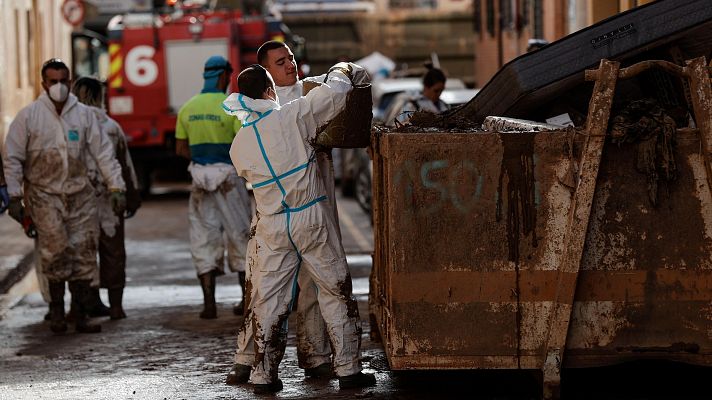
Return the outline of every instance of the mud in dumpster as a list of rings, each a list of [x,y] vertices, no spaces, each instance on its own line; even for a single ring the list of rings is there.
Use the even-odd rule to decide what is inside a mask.
[[[712,100],[706,61],[700,57],[683,68],[663,62],[646,63],[619,70],[619,63],[603,60],[599,69],[587,72],[587,79],[595,81],[585,129],[515,133],[489,132],[386,132],[372,137],[374,229],[375,246],[370,295],[371,317],[379,329],[391,369],[537,369],[543,372],[545,397],[556,397],[561,368],[598,366],[645,358],[667,359],[712,366],[712,197],[710,193],[712,145]],[[650,200],[651,177],[639,171],[639,144],[609,141],[608,124],[616,81],[657,66],[690,80],[697,128],[676,129],[673,149],[675,180],[658,179],[655,202]]]

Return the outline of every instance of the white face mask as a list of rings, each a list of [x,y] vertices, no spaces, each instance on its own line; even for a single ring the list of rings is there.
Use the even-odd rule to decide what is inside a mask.
[[[61,83],[57,83],[49,87],[49,95],[51,99],[57,102],[64,102],[67,98],[69,91],[69,89],[67,85]]]

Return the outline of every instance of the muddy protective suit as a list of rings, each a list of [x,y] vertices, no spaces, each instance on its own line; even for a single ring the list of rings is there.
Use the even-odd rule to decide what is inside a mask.
[[[274,101],[249,98],[241,94],[233,94],[224,103],[225,111],[242,119],[243,126],[233,143],[230,153],[239,175],[252,184],[259,214],[254,241],[256,261],[251,270],[251,313],[256,351],[251,378],[253,384],[267,384],[277,380],[277,369],[286,348],[287,319],[296,294],[297,279],[300,271],[309,274],[317,285],[319,306],[327,326],[334,353],[333,366],[337,376],[353,375],[361,370],[359,355],[361,330],[356,300],[352,296],[349,272],[332,209],[327,202],[326,190],[315,164],[316,156],[311,144],[319,127],[324,126],[343,109],[351,84],[349,78],[340,71],[334,71],[325,84],[302,97],[281,107]]]
[[[224,274],[224,264],[225,244],[227,245],[228,265],[232,272],[245,272],[246,248],[249,235],[250,199],[243,179],[236,174],[233,166],[222,163],[203,165],[192,163],[189,168],[193,182],[189,204],[191,251],[197,274],[201,275],[216,270],[218,274]],[[223,240],[223,231],[227,237],[227,241]]]
[[[107,136],[102,133],[93,111],[79,102],[73,94],[69,95],[60,116],[56,113],[54,105],[45,92],[38,99],[20,111],[9,127],[4,147],[3,157],[8,188],[11,197],[23,197],[23,179],[25,185],[24,194],[28,209],[38,232],[38,251],[43,272],[50,281],[91,280],[97,267],[96,259],[98,228],[94,191],[87,177],[87,167],[90,157],[94,159],[106,183],[110,188],[125,191],[125,186],[119,163],[114,157],[113,148]]]
[[[326,325],[319,309],[317,298],[317,287],[310,275],[302,272],[298,277],[299,297],[297,304],[297,351],[299,367],[305,369],[318,367],[331,361],[331,347],[326,329]],[[317,171],[323,182],[328,198],[327,202],[333,211],[340,240],[339,222],[336,200],[333,163],[330,149],[316,152]],[[249,311],[246,312],[243,325],[238,333],[235,363],[243,365],[252,365],[255,357],[252,325]],[[297,81],[293,86],[277,86],[276,90],[279,102],[283,105],[300,97],[304,94],[303,81]],[[252,237],[248,245],[247,274],[247,281],[251,278],[250,266],[255,264],[256,247]],[[323,77],[313,78],[323,82]],[[256,226],[256,218],[251,226]]]
[[[220,112],[220,108],[226,96],[221,90],[217,89],[214,76],[208,79],[206,74],[205,86],[201,93],[194,96],[180,108],[176,125],[176,139],[187,140],[190,147],[191,164],[189,168],[192,178],[192,185],[189,206],[191,253],[198,276],[213,272],[218,275],[224,274],[224,260],[226,247],[228,255],[228,265],[231,271],[238,272],[245,271],[246,248],[249,235],[249,226],[251,213],[249,196],[243,179],[238,177],[230,162],[229,149],[238,127],[237,120]],[[206,63],[207,68],[211,62],[228,63],[221,57],[211,57]],[[222,71],[205,72],[213,75]]]
[[[89,178],[95,191],[100,229],[99,248],[99,275],[95,282],[100,287],[110,289],[118,289],[125,287],[125,280],[126,256],[124,240],[124,215],[115,213],[111,205],[109,188],[104,184],[96,163],[89,162]],[[126,197],[127,201],[126,210],[130,213],[134,213],[140,206],[141,202],[135,170],[129,152],[125,134],[117,122],[109,117],[105,110],[95,107],[90,107],[95,114],[100,124],[102,132],[107,135],[112,144],[115,151],[115,156],[121,166],[122,176],[126,184]]]
[[[89,157],[87,169],[89,179],[94,189],[97,202],[97,214],[100,231],[98,246],[99,260],[99,267],[92,279],[91,287],[100,287],[110,289],[117,289],[125,287],[125,276],[126,256],[124,240],[124,215],[115,213],[111,206],[109,189],[102,179],[101,173],[93,159]],[[96,116],[102,132],[107,135],[115,151],[115,155],[120,164],[124,181],[126,185],[127,211],[134,212],[139,208],[141,202],[135,170],[129,152],[125,135],[119,124],[108,116],[105,110],[93,106],[89,106]],[[44,300],[50,303],[49,284],[47,278],[43,273],[39,261],[39,251],[36,245],[36,269],[40,291]]]

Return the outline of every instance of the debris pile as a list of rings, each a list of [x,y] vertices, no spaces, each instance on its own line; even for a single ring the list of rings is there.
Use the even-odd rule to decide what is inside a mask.
[[[457,114],[452,110],[441,114],[435,114],[425,111],[418,111],[412,114],[407,124],[401,124],[397,122],[395,128],[390,130],[394,132],[412,133],[423,132],[461,133],[482,132],[481,124],[475,123],[468,119]]]
[[[648,179],[648,194],[651,202],[655,207],[658,202],[658,186],[660,181],[669,182],[675,180],[677,170],[674,155],[676,124],[673,118],[653,99],[641,99],[630,103],[617,115],[613,118],[610,130],[610,135],[613,143],[637,143],[637,154],[636,169],[640,172],[646,174]]]

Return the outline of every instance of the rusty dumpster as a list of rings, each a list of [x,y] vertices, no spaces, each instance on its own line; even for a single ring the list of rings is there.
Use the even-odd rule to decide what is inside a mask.
[[[682,67],[663,62],[647,62],[621,70],[618,63],[602,60],[599,70],[587,71],[587,79],[595,81],[585,129],[518,133],[390,133],[373,136],[374,264],[371,277],[370,307],[372,322],[378,326],[391,369],[538,369],[543,371],[545,397],[556,396],[561,368],[606,365],[649,356],[712,366],[712,169],[712,100],[709,83],[709,69],[702,57]],[[661,184],[655,204],[651,202],[648,178],[636,169],[635,143],[612,144],[607,138],[611,104],[617,80],[628,78],[646,69],[659,67],[685,78],[690,83],[696,128],[677,129],[675,152],[676,180]]]

